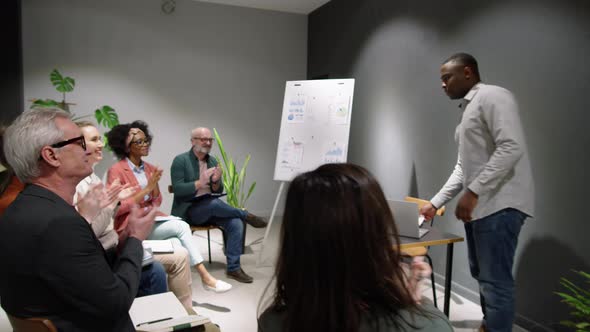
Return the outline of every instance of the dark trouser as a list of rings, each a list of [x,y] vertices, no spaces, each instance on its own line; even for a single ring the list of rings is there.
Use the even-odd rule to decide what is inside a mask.
[[[486,330],[491,332],[502,331],[511,332],[514,319],[514,291],[515,287],[512,272],[515,252],[521,227],[527,215],[515,209],[504,209],[486,217],[464,224],[466,233],[469,262],[471,274],[479,283],[480,298]]]
[[[137,297],[162,293],[167,292],[167,275],[162,264],[156,261],[142,268],[141,277]],[[105,251],[108,262],[112,266],[115,262],[118,256],[115,248],[111,248]]]
[[[242,253],[242,241],[244,230],[244,224],[242,220],[246,218],[247,212],[233,207],[218,198],[205,199],[193,204],[188,211],[188,223],[192,225],[199,226],[205,224],[210,224],[222,227],[226,235],[226,245],[227,271],[230,272],[240,269],[240,256]]]
[[[142,268],[141,278],[137,296],[138,297],[163,293],[167,292],[167,276],[164,268],[161,263],[155,261],[150,264]]]

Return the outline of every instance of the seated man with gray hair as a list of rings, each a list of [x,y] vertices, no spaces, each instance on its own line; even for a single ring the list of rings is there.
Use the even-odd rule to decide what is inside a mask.
[[[139,288],[143,253],[142,242],[152,230],[156,210],[134,208],[129,223],[129,235],[121,245],[117,259],[109,265],[104,251],[88,223],[72,205],[77,183],[92,173],[84,138],[79,127],[71,121],[69,113],[54,109],[34,109],[22,113],[6,131],[4,138],[4,150],[7,160],[17,176],[26,186],[0,219],[0,259],[4,267],[0,277],[0,294],[3,309],[10,315],[21,318],[42,317],[50,319],[60,331],[135,331],[128,312]],[[101,187],[80,199],[85,201],[85,215],[95,215],[100,211]]]

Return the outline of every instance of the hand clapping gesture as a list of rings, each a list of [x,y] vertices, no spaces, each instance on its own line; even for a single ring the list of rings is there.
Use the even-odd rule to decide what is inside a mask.
[[[108,199],[107,195],[104,190],[104,185],[101,183],[91,184],[88,191],[84,194],[77,192],[78,199],[75,205],[79,213],[90,223],[100,212],[104,207],[108,205]]]
[[[146,239],[152,231],[152,230],[157,212],[157,208],[148,207],[140,209],[138,205],[132,205],[129,217],[129,222],[127,228],[129,237],[134,237],[142,241]]]
[[[156,167],[156,168],[149,179],[148,178],[148,183],[145,189],[147,189],[148,193],[153,191],[153,197],[157,197],[160,193],[158,184],[161,178],[163,172],[162,168],[158,167]]]
[[[112,209],[114,209],[120,201],[124,200],[132,196],[135,192],[139,190],[139,186],[133,186],[129,184],[121,185],[119,179],[115,179],[106,189],[106,197],[101,204],[101,206]]]
[[[417,256],[412,258],[412,262],[410,266],[410,273],[408,285],[411,294],[415,302],[419,304],[421,303],[422,294],[422,290],[420,286],[420,282],[421,280],[430,276],[432,272],[430,265],[424,261],[424,256]]]
[[[222,172],[220,167],[219,166],[216,166],[209,168],[204,172],[200,176],[201,186],[207,185],[211,182],[218,182],[221,177]]]
[[[161,178],[163,171],[160,167],[157,167],[151,175],[151,176],[148,180],[147,188],[151,191],[158,188],[158,185],[159,181]]]
[[[218,164],[217,166],[209,169],[211,170],[212,168],[211,177],[212,178],[210,178],[213,183],[217,183],[221,179],[222,173],[222,169],[221,169]]]
[[[126,184],[122,186],[118,178],[112,184],[106,187],[101,183],[92,184],[89,188],[89,190],[84,194],[77,192],[78,197],[76,207],[79,213],[90,223],[99,215],[102,209],[114,209],[120,201],[130,197],[140,188]]]

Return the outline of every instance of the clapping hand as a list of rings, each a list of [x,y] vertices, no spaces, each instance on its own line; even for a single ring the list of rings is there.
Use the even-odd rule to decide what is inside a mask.
[[[91,223],[104,207],[105,202],[109,200],[104,190],[104,185],[101,183],[91,184],[88,191],[84,194],[77,192],[78,198],[76,205],[75,205],[77,209],[81,216],[85,218],[87,222]]]
[[[158,183],[162,175],[163,171],[160,167],[157,167],[151,175],[149,179],[148,178],[148,183],[147,188],[151,191],[157,188],[158,188]]]
[[[133,196],[134,193],[140,190],[140,187],[137,185],[133,186],[129,184],[126,184],[124,189],[122,189],[119,193],[118,197],[118,201],[122,201]]]
[[[219,182],[220,178],[221,178],[222,172],[222,171],[218,164],[217,166],[213,167],[208,170],[212,170],[210,180],[215,183]]]
[[[420,285],[420,281],[425,278],[430,276],[432,272],[430,265],[424,261],[424,256],[417,256],[412,258],[412,262],[410,268],[410,274],[408,287],[413,298],[416,303],[421,304],[422,292]]]
[[[210,179],[211,175],[212,176],[214,168],[210,168],[201,173],[200,171],[199,178],[199,189],[203,188],[208,185],[209,185]]]
[[[118,196],[125,186],[121,185],[120,180],[116,178],[111,184],[107,186],[104,190],[105,194],[100,202],[101,208],[114,208],[118,202]]]
[[[134,237],[142,241],[144,240],[151,234],[157,212],[157,209],[151,207],[141,208],[137,205],[134,204],[131,208],[131,210],[128,221],[129,220],[127,228],[129,237]]]
[[[135,192],[139,190],[139,186],[133,186],[127,183],[128,184],[121,185],[119,179],[115,179],[111,184],[106,190],[106,199],[102,202],[101,206],[111,208],[109,209],[114,209],[120,201],[124,200],[132,196]]]

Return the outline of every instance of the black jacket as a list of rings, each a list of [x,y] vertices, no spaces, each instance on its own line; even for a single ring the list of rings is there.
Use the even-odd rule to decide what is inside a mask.
[[[3,267],[0,273],[0,302],[6,312],[17,317],[45,317],[51,319],[60,331],[134,331],[128,312],[137,292],[140,280],[142,253],[141,242],[135,238],[129,238],[111,267],[108,263],[103,249],[89,225],[74,208],[53,192],[35,185],[28,185],[8,208],[0,219],[0,261]]]

